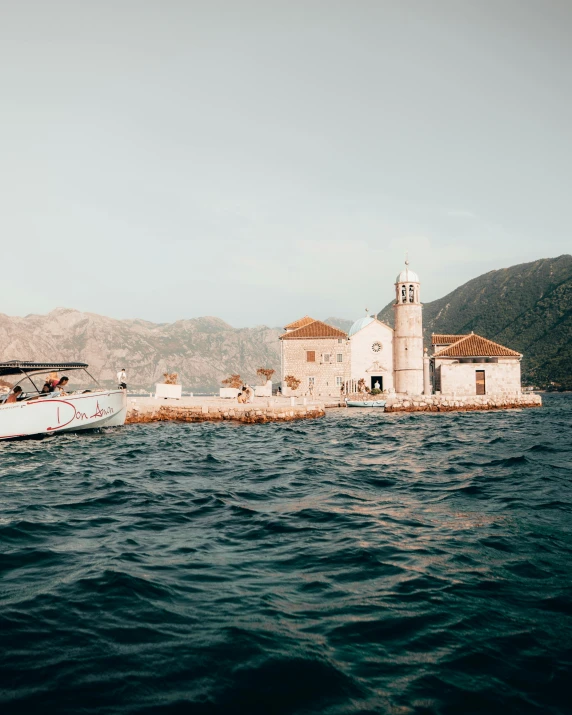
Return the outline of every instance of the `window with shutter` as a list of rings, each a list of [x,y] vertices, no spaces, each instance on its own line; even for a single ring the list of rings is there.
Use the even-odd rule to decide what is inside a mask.
[[[315,362],[315,351],[307,351],[307,362]]]

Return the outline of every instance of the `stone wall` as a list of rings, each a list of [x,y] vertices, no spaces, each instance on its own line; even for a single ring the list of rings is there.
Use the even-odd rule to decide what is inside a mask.
[[[150,405],[141,406],[133,405],[128,409],[126,424],[165,421],[185,422],[228,421],[234,421],[252,424],[308,419],[325,416],[324,405],[287,406],[283,405],[259,406],[227,405],[196,405],[192,406]]]
[[[456,395],[431,395],[397,396],[388,398],[385,407],[385,412],[413,412],[424,411],[437,412],[482,410],[536,407],[542,406],[542,400],[539,394],[516,394],[509,395],[460,396]]]
[[[281,341],[282,349],[282,390],[284,395],[309,395],[309,378],[314,377],[313,397],[340,395],[340,387],[336,385],[336,378],[340,377],[343,383],[350,378],[350,347],[348,339],[342,339],[339,343],[337,338],[310,338],[306,339],[286,339]],[[286,385],[283,378],[288,375],[292,375],[301,381],[299,388],[293,392]],[[315,351],[315,362],[307,362],[307,351]],[[342,355],[342,361],[338,362],[337,354]],[[326,354],[330,356],[329,362],[324,361]]]
[[[442,362],[440,366],[440,390],[442,394],[452,394],[469,396],[476,395],[476,370],[485,370],[485,395],[510,395],[521,392],[521,373],[519,360],[513,360],[509,362],[483,363]]]

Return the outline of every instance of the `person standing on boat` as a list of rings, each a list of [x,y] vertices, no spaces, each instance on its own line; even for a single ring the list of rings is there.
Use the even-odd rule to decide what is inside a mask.
[[[126,380],[127,380],[126,372],[125,368],[122,368],[117,374],[118,388],[126,390],[127,388]]]

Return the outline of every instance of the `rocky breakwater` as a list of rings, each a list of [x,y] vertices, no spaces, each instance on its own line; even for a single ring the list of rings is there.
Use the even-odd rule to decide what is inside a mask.
[[[296,420],[323,417],[325,413],[324,406],[320,404],[296,405],[276,400],[270,400],[257,403],[244,405],[222,400],[207,400],[190,404],[178,404],[173,400],[163,402],[148,398],[131,401],[128,405],[126,423],[145,423],[163,421],[192,422],[209,422],[232,421],[253,424],[273,422],[284,422]]]
[[[423,411],[436,412],[511,409],[542,406],[542,400],[539,394],[516,394],[510,395],[459,396],[453,395],[430,395],[392,396],[387,399],[384,412],[414,412]]]

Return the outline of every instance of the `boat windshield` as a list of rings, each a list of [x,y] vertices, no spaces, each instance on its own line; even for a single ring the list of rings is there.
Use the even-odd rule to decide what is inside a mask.
[[[65,388],[65,393],[72,394],[99,391],[104,389],[85,367],[67,367],[62,370],[56,371],[52,369],[30,369],[20,368],[18,372],[10,376],[10,383],[2,381],[5,385],[12,383],[10,391],[19,385],[22,391],[18,397],[17,401],[36,399],[44,394],[49,395],[54,395],[54,387],[64,375],[70,379]],[[0,405],[6,401],[9,393],[7,390],[4,394],[0,394]]]

